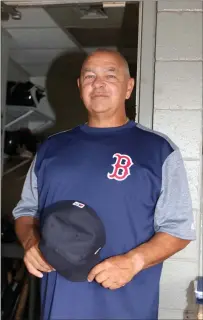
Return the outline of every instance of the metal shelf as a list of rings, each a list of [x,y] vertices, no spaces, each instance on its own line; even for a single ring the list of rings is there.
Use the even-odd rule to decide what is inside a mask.
[[[23,128],[28,128],[33,132],[38,132],[48,128],[48,127],[52,126],[55,120],[55,116],[54,115],[50,110],[45,110],[49,112],[46,112],[38,108],[34,107],[21,106],[11,105],[7,105],[6,108],[6,117],[5,130],[13,131],[25,127]]]
[[[3,176],[4,176],[10,173],[27,164],[30,164],[33,159],[34,158],[21,158],[19,157],[13,160],[14,161],[9,161],[7,164],[6,161],[4,165],[4,169]]]

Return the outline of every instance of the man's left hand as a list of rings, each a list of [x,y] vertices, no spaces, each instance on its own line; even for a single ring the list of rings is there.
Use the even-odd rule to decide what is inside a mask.
[[[126,284],[132,280],[132,279],[142,268],[140,264],[136,266],[131,258],[131,257],[126,254],[125,255],[115,256],[107,259],[102,262],[94,267],[90,272],[88,276],[88,281],[91,282],[94,280],[100,284],[105,288],[107,288],[113,290],[117,289],[126,285]]]

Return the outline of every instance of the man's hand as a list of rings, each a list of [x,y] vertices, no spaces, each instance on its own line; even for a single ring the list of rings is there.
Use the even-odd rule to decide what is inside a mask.
[[[16,219],[15,224],[15,230],[19,240],[21,244],[24,249],[24,262],[29,272],[33,275],[37,277],[42,278],[43,276],[42,272],[49,272],[54,270],[44,259],[38,247],[40,239],[39,228],[39,222],[36,218],[29,216],[23,216]]]
[[[27,251],[25,248],[24,262],[29,272],[30,273],[35,276],[40,278],[44,277],[43,276],[42,272],[50,272],[55,270],[44,260],[44,259],[38,247],[38,243],[35,244],[27,249]]]
[[[126,255],[115,256],[107,259],[102,262],[93,268],[90,272],[88,276],[88,281],[91,282],[94,280],[100,284],[105,288],[113,290],[117,289],[124,286],[129,282],[130,282],[135,275],[142,270],[143,265],[141,261],[135,264],[135,263],[128,254],[124,254]]]

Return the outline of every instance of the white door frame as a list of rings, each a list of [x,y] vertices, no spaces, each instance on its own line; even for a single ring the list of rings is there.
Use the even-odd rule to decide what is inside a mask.
[[[153,116],[154,94],[154,86],[155,64],[155,48],[156,26],[156,20],[157,6],[156,1],[144,1],[128,0],[128,2],[140,2],[139,16],[138,43],[138,57],[137,66],[136,89],[136,117],[135,121],[151,129],[153,125]],[[4,2],[9,5],[26,6],[36,6],[60,4],[67,4],[90,3],[107,3],[114,2],[119,3],[126,2],[121,0],[113,1],[105,0],[101,1],[95,0],[29,0],[5,0]]]
[[[138,46],[137,76],[136,99],[136,108],[138,111],[138,118],[135,120],[144,126],[149,128],[153,128],[153,121],[154,99],[154,92],[155,70],[155,60],[156,38],[156,25],[157,9],[157,5],[156,1],[144,2],[146,1],[140,1],[139,23]]]
[[[5,131],[4,129],[6,121],[5,119],[6,115],[6,98],[7,78],[8,71],[9,53],[9,37],[7,33],[4,29],[1,28],[1,39],[2,43],[1,54],[1,133],[1,179],[3,176],[2,172],[3,174],[4,156],[4,147]]]

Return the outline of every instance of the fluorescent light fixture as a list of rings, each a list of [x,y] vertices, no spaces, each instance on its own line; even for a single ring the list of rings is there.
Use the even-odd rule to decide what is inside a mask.
[[[103,8],[112,8],[121,7],[125,7],[126,2],[124,1],[114,1],[110,2],[103,2]]]

